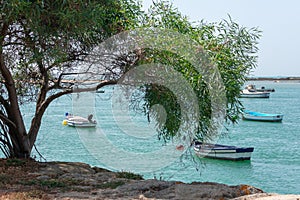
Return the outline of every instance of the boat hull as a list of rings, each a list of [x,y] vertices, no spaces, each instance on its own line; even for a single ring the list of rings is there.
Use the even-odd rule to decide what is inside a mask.
[[[97,124],[96,121],[89,120],[86,118],[85,118],[78,116],[69,116],[71,117],[66,117],[66,121],[68,126],[75,127],[84,127],[82,128],[96,127]]]
[[[84,127],[82,128],[96,127],[96,124],[94,123],[82,123],[70,121],[68,121],[67,124],[68,126],[75,127]]]
[[[204,144],[197,142],[194,146],[194,150],[195,154],[199,157],[203,157],[216,159],[229,160],[236,161],[249,160],[251,159],[251,155],[255,148],[251,147],[245,147],[247,148],[241,147],[230,146],[215,144]]]
[[[242,90],[240,96],[242,98],[268,98],[270,97],[270,93],[268,92],[259,92],[246,90]]]
[[[245,98],[268,98],[270,97],[270,93],[262,92],[263,93],[254,92],[252,93],[242,93],[240,96],[240,97]]]
[[[253,121],[270,122],[281,122],[283,119],[283,115],[281,114],[269,114],[256,112],[250,111],[245,111],[245,113],[243,115],[243,120]]]
[[[270,96],[270,95],[266,93],[267,94],[241,94],[240,97],[243,98],[269,98]]]
[[[254,121],[269,122],[282,122],[283,118],[284,117],[277,115],[279,116],[269,117],[257,117],[246,115],[244,115],[243,118],[243,120]]]

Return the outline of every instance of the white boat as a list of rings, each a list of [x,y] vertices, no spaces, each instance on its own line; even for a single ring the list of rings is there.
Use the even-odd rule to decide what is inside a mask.
[[[272,114],[256,112],[247,110],[245,110],[243,114],[243,119],[246,120],[258,121],[269,122],[281,122],[283,119],[283,114]]]
[[[260,88],[256,88],[256,86],[252,84],[248,85],[244,88],[250,90],[250,91],[263,92],[275,92],[275,89],[273,88],[266,88],[263,86]]]
[[[270,96],[270,92],[260,92],[252,90],[245,89],[241,91],[240,97],[245,98],[269,98]]]
[[[66,125],[74,127],[96,127],[97,123],[95,120],[92,120],[93,116],[94,115],[90,115],[86,118],[79,116],[74,116],[70,114],[66,113],[66,118],[63,122],[64,125]]]
[[[199,157],[213,158],[216,159],[231,160],[235,161],[244,160],[249,160],[251,159],[251,155],[255,148],[251,147],[241,147],[231,146],[216,144],[203,143],[199,141],[194,141],[194,146],[193,144],[195,154]]]

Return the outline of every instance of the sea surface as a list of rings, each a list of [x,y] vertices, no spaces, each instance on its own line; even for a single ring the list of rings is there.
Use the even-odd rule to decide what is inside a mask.
[[[47,161],[73,161],[84,162],[94,166],[104,167],[115,170],[124,170],[123,164],[138,161],[139,167],[130,166],[130,171],[140,173],[146,178],[155,178],[165,180],[175,180],[189,183],[194,181],[209,182],[217,182],[231,185],[246,184],[260,188],[266,192],[283,193],[300,193],[300,82],[253,81],[249,84],[254,84],[258,87],[274,88],[276,92],[272,93],[269,99],[241,99],[246,109],[256,111],[270,113],[283,113],[284,117],[281,123],[242,121],[235,125],[228,127],[227,136],[219,138],[218,143],[248,147],[255,147],[250,161],[228,161],[209,159],[199,159],[195,157],[188,151],[182,155],[170,160],[159,152],[163,145],[163,141],[158,141],[156,135],[152,133],[148,138],[149,130],[153,131],[153,125],[147,123],[146,117],[141,114],[134,115],[130,114],[130,119],[140,125],[136,126],[121,119],[121,114],[117,112],[115,106],[112,110],[112,101],[116,102],[118,98],[113,98],[113,88],[104,88],[105,93],[98,93],[91,97],[86,96],[82,101],[78,101],[84,94],[63,97],[53,102],[45,114],[37,141],[36,146],[39,151]],[[61,125],[66,111],[85,116],[89,113],[93,113],[98,124],[96,129],[79,130],[75,128]],[[27,105],[22,108],[25,114],[26,123],[29,124],[34,111],[34,105]],[[139,166],[144,167],[148,165],[151,170],[151,159],[156,163],[166,163],[161,168],[144,172]],[[98,135],[99,131],[105,132],[105,140]],[[151,157],[142,158],[136,155],[144,153]],[[128,134],[129,130],[138,130],[138,133]],[[158,152],[151,155],[153,149]],[[113,121],[121,121],[121,125]],[[116,151],[121,148],[124,151]],[[125,152],[132,151],[132,154]]]

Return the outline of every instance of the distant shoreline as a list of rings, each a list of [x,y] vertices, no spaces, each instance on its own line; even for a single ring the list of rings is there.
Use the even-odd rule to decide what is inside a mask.
[[[249,77],[245,80],[250,81],[300,81],[300,77]]]

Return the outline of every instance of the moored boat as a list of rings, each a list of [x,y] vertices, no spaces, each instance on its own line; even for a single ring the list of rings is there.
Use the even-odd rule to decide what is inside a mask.
[[[216,144],[203,143],[199,141],[194,141],[193,147],[194,149],[195,154],[200,157],[212,158],[216,159],[231,160],[235,161],[244,160],[249,160],[251,159],[251,155],[254,150],[254,147],[241,147],[231,146]]]
[[[66,118],[63,122],[64,125],[66,125],[74,127],[96,127],[97,123],[95,120],[92,120],[93,116],[91,114],[86,118],[79,116],[74,116],[70,114],[66,113]]]
[[[252,90],[245,89],[241,91],[240,97],[245,98],[268,98],[270,97],[270,93],[268,92],[260,92]]]
[[[246,110],[243,113],[243,119],[246,120],[256,121],[269,122],[281,122],[283,119],[283,114],[273,114],[257,112]]]
[[[248,85],[244,88],[250,90],[250,91],[263,92],[275,92],[275,89],[273,88],[266,88],[263,86],[260,88],[256,88],[256,86],[252,84]]]

